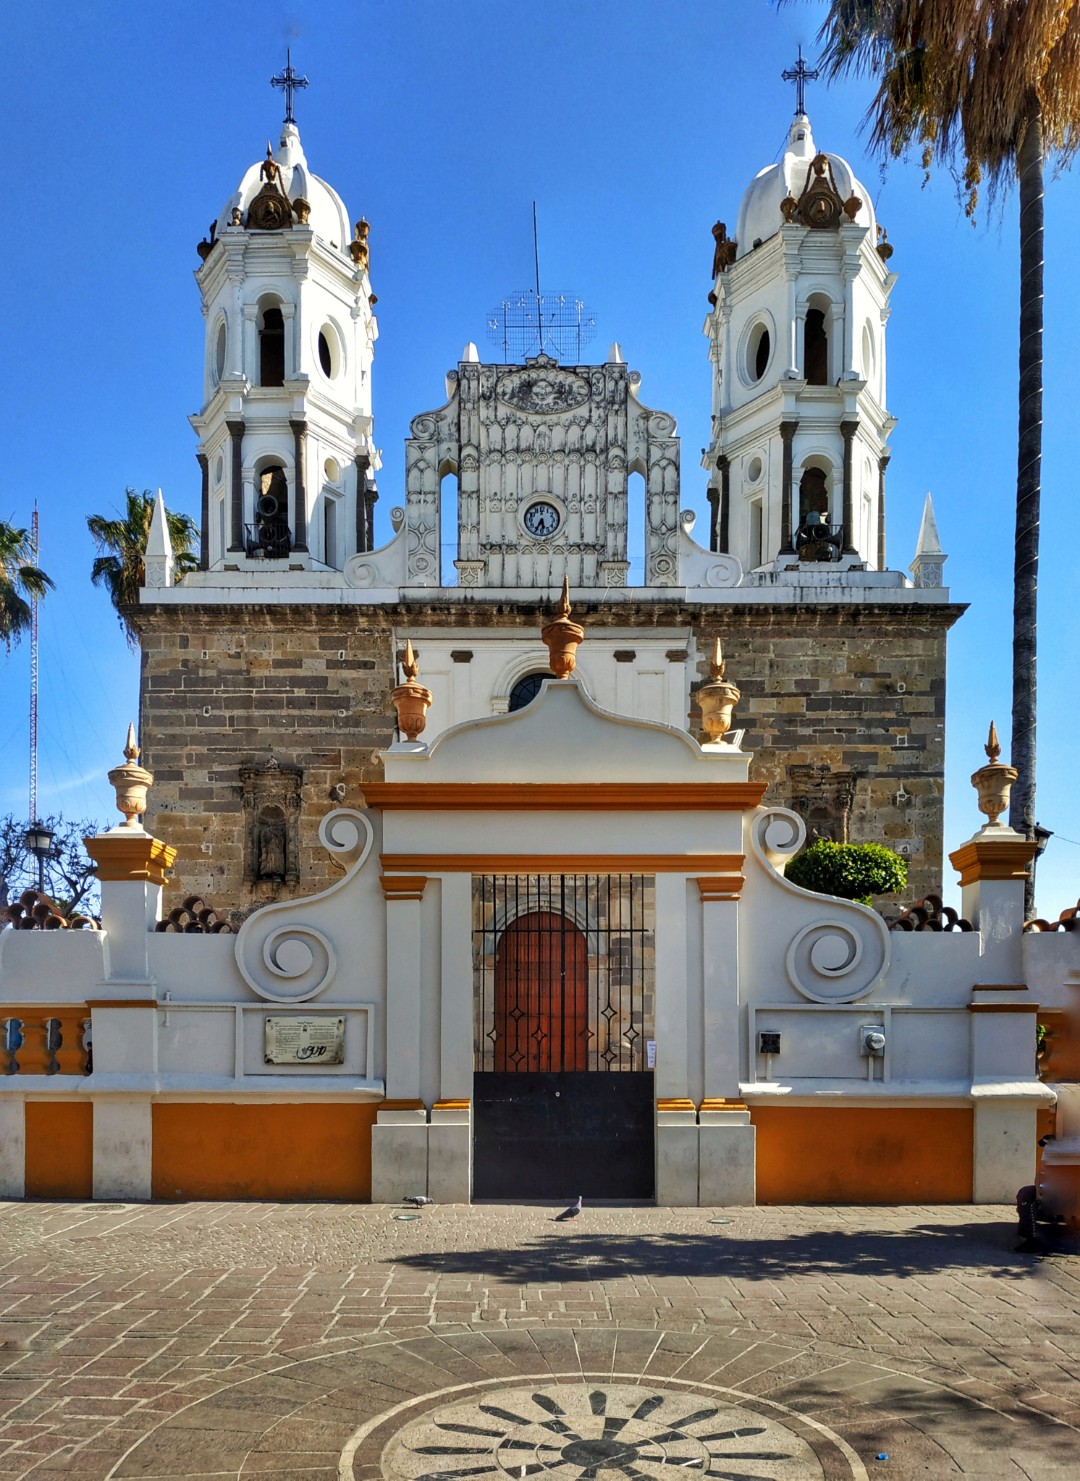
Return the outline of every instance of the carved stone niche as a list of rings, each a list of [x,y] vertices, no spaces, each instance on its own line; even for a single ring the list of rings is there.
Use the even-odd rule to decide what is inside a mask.
[[[249,885],[267,887],[266,892],[273,893],[274,886],[293,885],[299,883],[299,823],[301,807],[302,770],[298,767],[280,764],[273,757],[267,764],[241,766],[240,775],[243,791],[244,827],[244,881]]]
[[[855,795],[857,777],[854,771],[834,769],[823,764],[794,766],[788,768],[791,806],[806,822],[808,843],[822,837],[838,843],[847,843],[849,839],[849,826]]]

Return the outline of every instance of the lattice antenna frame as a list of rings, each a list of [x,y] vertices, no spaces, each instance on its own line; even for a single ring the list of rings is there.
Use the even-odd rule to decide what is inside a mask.
[[[530,288],[515,291],[504,296],[488,315],[487,325],[489,340],[500,349],[504,363],[522,363],[529,357],[545,353],[562,362],[574,364],[583,363],[583,349],[597,334],[596,316],[581,298],[566,290],[539,290]]]

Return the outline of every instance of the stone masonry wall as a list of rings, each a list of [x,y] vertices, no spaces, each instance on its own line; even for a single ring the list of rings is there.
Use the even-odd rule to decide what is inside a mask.
[[[221,909],[244,912],[268,900],[308,894],[335,878],[334,866],[317,840],[319,821],[339,801],[333,790],[342,784],[346,806],[360,803],[362,782],[382,775],[377,753],[392,740],[395,630],[421,644],[425,631],[514,626],[536,633],[547,612],[538,605],[435,601],[379,608],[311,606],[143,606],[132,613],[143,640],[140,728],[144,763],[156,774],[147,826],[180,850],[167,905],[191,893],[203,894]],[[691,626],[698,640],[700,682],[705,681],[713,637],[721,636],[731,678],[743,692],[733,723],[746,729],[744,744],[754,755],[750,776],[768,782],[768,801],[791,805],[791,767],[815,766],[856,775],[849,839],[885,843],[903,851],[910,862],[909,901],[941,888],[946,631],[964,609],[957,606],[711,606],[651,602],[575,607],[574,618],[589,630]],[[241,767],[265,765],[271,758],[303,769],[298,884],[245,883]],[[691,724],[698,716],[688,695]]]

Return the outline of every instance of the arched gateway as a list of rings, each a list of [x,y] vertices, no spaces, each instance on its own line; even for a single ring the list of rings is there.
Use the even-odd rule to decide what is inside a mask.
[[[653,878],[641,875],[478,876],[474,878],[474,1194],[479,1197],[564,1197],[652,1198],[655,1190],[653,1115]]]

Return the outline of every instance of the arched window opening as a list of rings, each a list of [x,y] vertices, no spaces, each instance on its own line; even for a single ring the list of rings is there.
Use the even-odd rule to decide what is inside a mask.
[[[227,339],[227,331],[225,321],[221,320],[218,325],[215,343],[213,377],[215,385],[219,383],[225,371]]]
[[[458,585],[457,559],[465,558],[465,551],[459,547],[459,479],[456,470],[452,467],[440,471],[439,514],[439,583],[447,586]]]
[[[281,387],[285,382],[285,329],[283,315],[280,306],[272,305],[263,310],[259,332],[259,384],[264,387]]]
[[[284,468],[279,465],[264,467],[256,476],[254,527],[249,525],[248,554],[271,558],[287,558],[291,549],[291,533],[288,522],[289,506],[289,490]]]
[[[588,945],[584,934],[574,922],[553,911],[538,910],[517,916],[503,932],[496,949],[494,1007],[494,1070],[505,1072],[582,1072],[589,1068]]]
[[[804,370],[807,383],[813,385],[828,385],[828,339],[825,313],[819,308],[811,308],[807,310],[804,328]]]
[[[629,563],[630,568],[627,574],[627,584],[631,586],[645,585],[645,559],[647,546],[646,523],[646,481],[643,473],[637,470],[629,472],[627,480],[627,544],[625,558]]]
[[[795,546],[799,561],[832,561],[838,559],[842,548],[842,528],[829,523],[829,502],[828,475],[825,469],[815,465],[804,468],[799,485],[799,517]]]
[[[517,681],[511,689],[509,698],[508,709],[511,713],[525,708],[538,694],[544,680],[553,676],[549,671],[528,674]]]
[[[324,495],[323,518],[323,563],[335,570],[340,567],[339,550],[339,500]]]
[[[762,499],[751,500],[749,507],[749,554],[751,568],[759,567],[763,562],[763,516]]]

